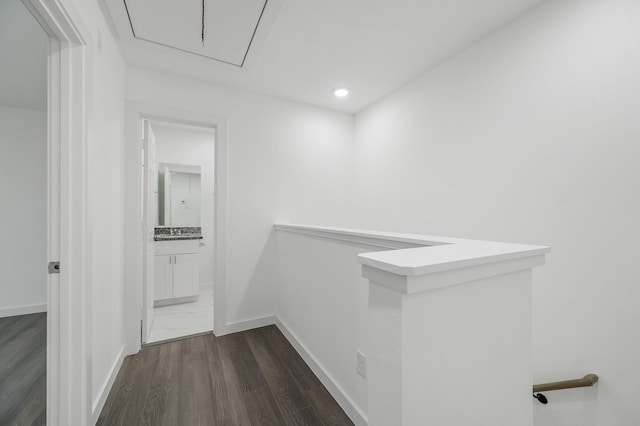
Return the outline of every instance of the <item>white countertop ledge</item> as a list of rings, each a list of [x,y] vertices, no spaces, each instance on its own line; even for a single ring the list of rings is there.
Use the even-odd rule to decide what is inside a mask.
[[[544,264],[544,255],[551,251],[551,247],[477,240],[375,231],[356,229],[306,225],[274,224],[276,230],[312,235],[325,238],[358,242],[383,247],[394,247],[394,243],[410,244],[411,248],[392,249],[359,254],[358,261],[364,265],[399,276],[414,277],[507,261],[536,257],[543,258],[537,264]]]

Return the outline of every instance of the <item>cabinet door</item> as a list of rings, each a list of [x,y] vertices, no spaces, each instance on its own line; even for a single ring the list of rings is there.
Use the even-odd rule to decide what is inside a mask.
[[[169,255],[159,255],[154,256],[155,260],[154,278],[155,282],[154,289],[154,300],[162,300],[174,297],[173,294],[172,284],[173,266],[172,262],[173,256]]]
[[[176,298],[180,297],[193,296],[199,294],[199,258],[198,254],[181,254],[177,255],[174,255],[173,288],[173,297]]]

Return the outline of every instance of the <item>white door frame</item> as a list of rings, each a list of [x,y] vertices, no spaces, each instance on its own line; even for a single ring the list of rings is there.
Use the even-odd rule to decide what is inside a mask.
[[[153,174],[151,170],[155,165],[150,164],[153,160],[155,163],[155,140],[149,119],[141,123],[143,127],[142,147],[143,153],[142,179],[143,183],[142,190],[143,195],[142,216],[143,283],[142,290],[142,325],[141,338],[143,343],[148,341],[153,319],[153,283],[155,282],[154,269],[154,247],[153,243],[155,223],[152,212],[156,212],[152,205],[151,196],[151,187],[155,184],[149,181]]]
[[[142,128],[141,123],[143,119],[180,123],[203,127],[215,128],[215,185],[214,242],[214,334],[219,335],[227,334],[226,307],[227,260],[227,155],[226,132],[227,126],[225,118],[211,114],[146,103],[127,101],[126,111],[125,179],[127,183],[125,191],[127,214],[125,220],[125,328],[128,354],[138,353],[141,346],[141,328],[143,300],[142,257],[142,188],[140,168],[140,157],[142,138]]]
[[[89,63],[91,37],[75,9],[67,0],[22,0],[49,36],[47,134],[48,158],[48,244],[47,252],[49,261],[61,261],[60,275],[49,275],[48,284],[47,345],[47,425],[86,425],[91,413],[91,369],[89,335],[90,289],[87,285],[87,214],[86,169],[87,162],[86,109],[87,92],[85,71]]]

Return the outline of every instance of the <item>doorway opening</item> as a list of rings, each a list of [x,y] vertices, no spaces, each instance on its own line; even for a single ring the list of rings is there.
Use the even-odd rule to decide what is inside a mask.
[[[85,390],[93,388],[89,372],[92,364],[86,352],[90,326],[87,314],[91,309],[85,277],[87,206],[84,182],[86,175],[84,156],[86,149],[86,79],[87,41],[91,37],[72,5],[42,0],[22,0],[22,3],[45,32],[47,41],[46,114],[46,259],[52,267],[46,277],[46,424],[84,424],[91,407],[90,394]],[[14,48],[23,40],[1,37]],[[12,140],[1,146],[12,149],[17,140]],[[47,263],[38,266],[39,271],[47,272]],[[28,49],[18,48],[16,52],[28,54]],[[6,2],[14,4],[19,1]]]
[[[0,77],[0,168],[3,177],[0,181],[1,217],[4,225],[0,253],[0,268],[3,272],[0,289],[0,424],[44,424],[46,420],[47,368],[47,245],[48,239],[47,110],[47,62],[49,37],[27,8],[18,0],[0,2],[0,54],[4,60]]]
[[[142,250],[143,265],[142,324],[141,336],[142,344],[151,344],[214,331],[214,287],[216,201],[215,178],[216,127],[196,125],[174,120],[143,118],[141,122],[143,139],[141,176],[143,245]]]

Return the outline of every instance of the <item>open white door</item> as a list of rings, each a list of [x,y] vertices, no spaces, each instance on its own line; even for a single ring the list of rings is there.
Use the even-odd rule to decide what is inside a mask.
[[[143,295],[142,299],[143,303],[142,310],[142,343],[147,342],[152,327],[154,310],[154,287],[155,283],[154,276],[154,236],[157,217],[157,201],[158,193],[157,168],[155,158],[155,139],[149,120],[143,120],[143,136],[142,147],[144,155],[143,160],[143,221],[142,225],[143,235]]]
[[[163,193],[165,198],[164,199],[164,216],[165,220],[164,224],[172,224],[171,211],[171,204],[172,206],[171,197],[171,173],[168,166],[166,164],[164,167],[164,189]]]

